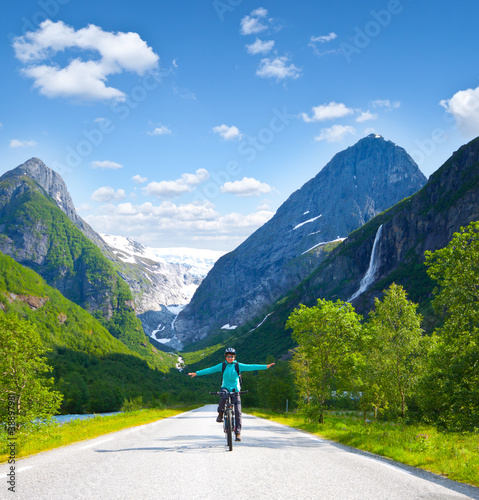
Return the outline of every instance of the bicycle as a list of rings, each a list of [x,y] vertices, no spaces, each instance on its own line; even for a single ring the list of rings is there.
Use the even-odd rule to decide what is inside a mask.
[[[224,413],[224,424],[223,428],[226,435],[227,444],[229,451],[233,451],[233,433],[235,429],[235,419],[234,404],[232,401],[231,396],[237,394],[245,394],[249,391],[236,391],[230,392],[226,390],[222,390],[217,392],[209,392],[210,395],[214,395],[221,396],[227,395],[228,397],[225,404]]]

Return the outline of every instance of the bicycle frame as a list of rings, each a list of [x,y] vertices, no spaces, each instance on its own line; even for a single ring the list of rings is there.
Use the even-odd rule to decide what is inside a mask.
[[[227,399],[225,404],[224,413],[224,424],[223,428],[226,436],[227,444],[229,451],[232,451],[233,447],[233,434],[235,430],[235,411],[234,404],[232,401],[232,396],[239,394],[245,394],[249,391],[235,391],[231,392],[224,390],[217,392],[209,392],[209,394],[214,395],[222,396],[227,395]]]

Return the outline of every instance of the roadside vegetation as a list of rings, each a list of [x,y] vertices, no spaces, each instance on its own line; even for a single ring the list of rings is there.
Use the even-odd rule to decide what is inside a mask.
[[[190,410],[194,407],[178,407],[178,408],[138,410],[106,416],[98,416],[90,418],[73,420],[67,423],[59,423],[53,420],[36,424],[25,428],[16,435],[15,459],[22,458],[59,447],[90,439],[127,428],[146,424]],[[0,432],[0,464],[8,460],[10,451],[6,432]]]
[[[479,442],[477,433],[452,433],[438,431],[434,426],[417,424],[407,424],[396,422],[364,420],[361,412],[342,412],[326,411],[323,423],[305,421],[303,415],[296,413],[282,413],[253,409],[246,409],[247,413],[305,431],[333,441],[385,457],[407,465],[417,467],[462,483],[479,486]]]

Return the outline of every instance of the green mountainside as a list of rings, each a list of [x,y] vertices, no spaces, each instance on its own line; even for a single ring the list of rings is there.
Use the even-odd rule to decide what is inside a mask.
[[[98,411],[110,411],[117,410],[125,400],[141,396],[145,402],[159,396],[165,390],[165,374],[174,367],[177,359],[175,355],[156,352],[153,364],[148,356],[142,356],[111,335],[105,327],[89,313],[63,296],[59,291],[49,286],[42,277],[30,269],[22,266],[6,255],[0,253],[0,314],[15,314],[34,324],[44,343],[49,348],[48,361],[54,367],[55,388],[63,393],[65,397],[62,409],[66,412]]]
[[[133,300],[130,289],[109,260],[102,254],[101,250],[80,231],[47,193],[30,177],[14,170],[4,175],[0,180],[0,251],[10,256],[18,262],[34,270],[66,297],[94,315],[107,329],[113,336],[119,339],[127,346],[147,359],[150,365],[160,367],[161,363],[157,351],[152,348],[144,334],[141,322],[135,315]]]

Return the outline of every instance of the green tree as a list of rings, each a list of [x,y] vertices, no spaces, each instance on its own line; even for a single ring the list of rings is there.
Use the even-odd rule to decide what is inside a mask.
[[[90,411],[94,413],[113,412],[120,410],[124,399],[123,395],[120,389],[112,379],[103,379],[102,380],[98,380],[93,383],[90,389]]]
[[[291,366],[295,374],[300,395],[304,402],[306,415],[316,418],[322,423],[324,419],[325,401],[330,398],[333,387],[338,388],[349,388],[351,384],[350,374],[357,359],[357,344],[361,332],[360,317],[354,310],[352,305],[339,300],[334,303],[323,299],[318,299],[317,306],[309,308],[303,305],[293,311],[289,317],[286,326],[293,330],[292,337],[299,344],[294,353]]]
[[[429,372],[422,385],[422,406],[427,419],[451,430],[473,430],[479,428],[479,222],[473,222],[453,235],[451,242],[445,247],[434,252],[426,252],[426,261],[428,275],[437,282],[433,306],[443,322],[435,331],[434,347],[430,357]]]
[[[289,363],[282,361],[277,361],[273,369],[261,372],[258,377],[258,387],[260,398],[260,404],[266,408],[278,411],[285,411],[287,400],[289,409],[295,405],[296,395],[294,380]],[[273,360],[267,360],[267,362],[273,362]]]
[[[11,411],[14,407],[14,421],[16,429],[31,422],[37,418],[46,419],[57,413],[61,403],[62,397],[58,392],[50,390],[53,384],[53,377],[47,378],[45,375],[52,370],[46,363],[44,355],[46,351],[38,334],[32,324],[14,315],[7,315],[0,311],[0,422],[7,422],[7,414],[12,418]]]
[[[89,394],[87,386],[82,375],[76,371],[74,371],[67,374],[64,379],[61,380],[57,387],[64,396],[61,407],[62,413],[67,413],[80,414],[85,412],[89,399]]]
[[[393,283],[385,293],[383,300],[375,299],[375,307],[370,313],[368,324],[369,341],[365,343],[366,350],[365,355],[367,360],[364,377],[366,397],[377,410],[378,405],[385,406],[396,409],[403,418],[406,413],[408,397],[412,394],[421,373],[424,358],[422,355],[424,351],[423,331],[420,326],[422,318],[417,312],[417,304],[408,300],[405,290],[399,285]]]

